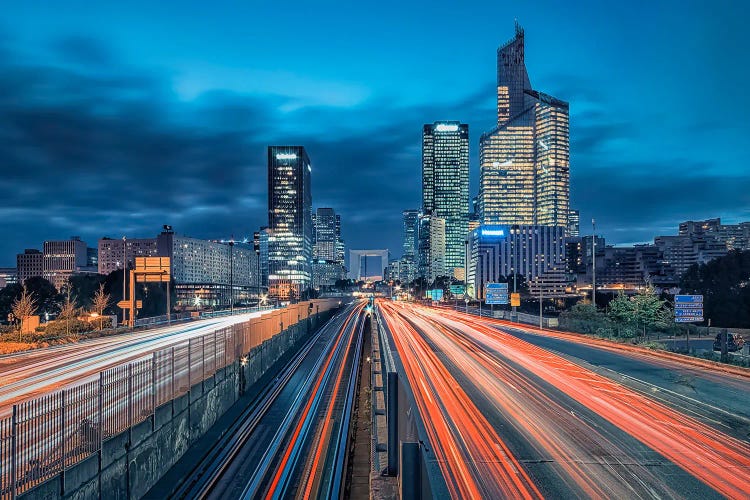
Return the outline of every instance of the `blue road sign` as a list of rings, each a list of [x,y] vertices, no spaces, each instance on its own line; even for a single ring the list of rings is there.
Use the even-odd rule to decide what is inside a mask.
[[[485,287],[485,303],[489,305],[496,304],[509,304],[508,287],[508,283],[487,283]]]
[[[703,309],[703,303],[678,303],[676,304],[675,305],[675,309],[686,310],[699,310]]]
[[[686,309],[676,308],[674,312],[675,312],[675,317],[703,317],[703,309]]]
[[[703,303],[703,295],[675,295],[675,304],[690,303]]]
[[[699,322],[703,322],[705,317],[701,316],[694,316],[692,317],[676,317],[675,320],[676,323],[680,323]]]

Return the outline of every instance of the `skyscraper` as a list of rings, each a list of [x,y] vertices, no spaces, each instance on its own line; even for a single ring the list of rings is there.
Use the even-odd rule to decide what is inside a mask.
[[[422,155],[422,212],[445,221],[445,253],[444,272],[449,275],[462,275],[464,266],[464,242],[467,234],[469,214],[469,142],[468,125],[455,121],[443,121],[424,125],[423,130]]]
[[[532,89],[524,61],[524,30],[517,25],[515,37],[497,50],[497,127],[480,138],[480,178],[479,209],[481,224],[510,224],[567,226],[569,211],[569,107],[568,103]]]
[[[400,274],[399,279],[405,283],[409,283],[415,279],[417,275],[417,260],[416,256],[417,248],[417,225],[420,211],[415,209],[407,209],[402,212],[403,220],[403,252],[399,267]]]
[[[337,280],[344,278],[345,274],[344,266],[343,243],[341,236],[341,227],[340,216],[331,208],[318,208],[313,217],[313,227],[314,243],[313,250],[312,283],[313,288],[319,289],[325,286],[334,286]]]
[[[339,261],[340,253],[340,215],[336,214],[332,208],[318,208],[314,217],[314,239],[313,258],[332,261]],[[343,257],[339,263],[343,263]]]
[[[310,160],[303,146],[268,146],[268,157],[269,259],[269,293],[282,299],[291,298],[299,298],[302,292],[310,287],[311,277],[312,243],[313,239],[312,224],[311,169]]]

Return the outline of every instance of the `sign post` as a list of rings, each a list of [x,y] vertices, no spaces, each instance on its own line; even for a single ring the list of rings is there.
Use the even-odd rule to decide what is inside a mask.
[[[485,286],[485,303],[491,306],[492,310],[492,315],[494,318],[494,304],[502,304],[504,305],[509,303],[508,284],[506,283],[487,283]]]
[[[687,323],[700,322],[704,321],[703,306],[703,295],[676,295],[674,305],[675,323]],[[686,350],[690,352],[689,343],[689,330],[686,335]]]

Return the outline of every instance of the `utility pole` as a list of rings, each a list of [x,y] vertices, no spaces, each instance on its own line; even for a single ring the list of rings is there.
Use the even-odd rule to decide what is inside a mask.
[[[234,242],[233,238],[229,241],[230,251],[230,314],[234,315],[234,303],[233,272],[233,250]]]
[[[595,224],[595,220],[596,219],[592,218],[592,303],[596,310],[596,243]]]
[[[543,292],[541,278],[540,276],[536,278],[538,283],[539,289],[539,328],[543,330]]]
[[[127,264],[126,236],[122,236],[123,244],[123,267],[122,265],[123,273],[123,288],[122,301],[126,300],[126,286]],[[122,315],[123,313],[123,317],[122,321],[123,325],[126,324],[126,315],[127,309],[123,307]],[[132,316],[132,310],[131,313]]]

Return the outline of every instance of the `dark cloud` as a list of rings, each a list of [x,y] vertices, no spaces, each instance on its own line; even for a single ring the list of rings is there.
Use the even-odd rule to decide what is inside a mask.
[[[156,234],[163,223],[172,224],[179,232],[199,237],[245,236],[266,222],[266,145],[271,144],[305,144],[313,162],[313,194],[315,206],[332,206],[342,214],[344,235],[349,247],[391,248],[395,256],[400,253],[401,210],[420,206],[421,124],[446,119],[460,120],[470,124],[472,183],[476,191],[479,135],[494,126],[494,86],[486,85],[456,102],[406,106],[382,97],[348,108],[301,105],[298,99],[280,95],[244,95],[216,90],[184,102],[172,93],[173,84],[167,76],[126,65],[94,40],[73,38],[55,44],[64,60],[43,66],[18,61],[0,46],[0,162],[0,222],[4,237],[0,242],[0,265],[13,264],[15,253],[49,239],[80,235],[92,245],[102,236],[148,236]],[[621,140],[633,140],[634,128],[600,111],[598,94],[581,90],[573,94],[577,82],[560,78],[559,96],[567,100],[578,98],[592,104],[572,120],[572,186],[574,206],[595,215],[613,241],[641,241],[685,218],[724,213],[747,213],[750,201],[741,187],[749,185],[747,177],[731,182],[708,174],[710,165],[679,159],[628,162],[613,153]]]

